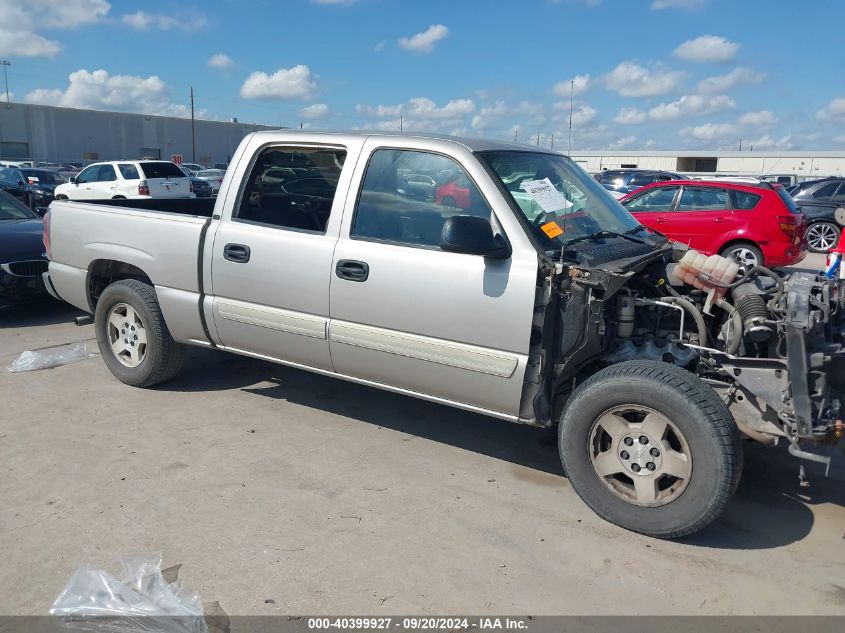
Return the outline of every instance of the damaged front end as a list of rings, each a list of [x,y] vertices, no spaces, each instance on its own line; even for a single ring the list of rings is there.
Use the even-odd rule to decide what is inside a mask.
[[[589,376],[607,366],[630,360],[656,360],[684,367],[709,384],[727,404],[742,434],[754,440],[774,446],[782,437],[795,457],[828,464],[829,458],[801,449],[798,443],[820,445],[836,443],[845,431],[842,421],[845,398],[845,329],[842,318],[845,302],[837,282],[820,275],[802,272],[783,276],[761,266],[742,272],[734,261],[677,247],[607,262],[594,262],[577,253],[550,266],[538,300],[538,319],[543,331],[533,350],[539,377],[530,398],[536,422],[551,424],[574,389]]]

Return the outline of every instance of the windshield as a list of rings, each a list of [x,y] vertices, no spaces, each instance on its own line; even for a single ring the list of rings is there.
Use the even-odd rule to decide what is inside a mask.
[[[46,170],[26,170],[26,169],[22,171],[23,175],[32,183],[38,182],[46,184],[60,184],[66,181],[58,174],[54,172]]]
[[[590,236],[604,231],[623,234],[636,231],[641,225],[598,182],[565,156],[545,153],[512,151],[491,151],[478,154],[492,169],[532,228],[533,233],[541,243],[547,246],[546,250],[559,249],[569,241]]]
[[[4,191],[0,191],[0,221],[5,220],[38,219],[37,215],[16,200]]]

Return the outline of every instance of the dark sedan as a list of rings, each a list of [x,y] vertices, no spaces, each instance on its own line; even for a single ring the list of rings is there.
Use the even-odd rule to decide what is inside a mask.
[[[790,191],[796,206],[803,212],[807,219],[807,225],[806,236],[810,250],[817,253],[826,253],[838,242],[845,220],[845,179],[839,178],[829,178],[808,183],[801,183]]]
[[[27,206],[33,209],[47,207],[54,200],[54,191],[57,185],[67,182],[62,176],[54,171],[45,169],[27,168],[7,168],[0,170],[0,188],[6,191],[23,202]]]
[[[48,265],[42,240],[43,222],[38,215],[5,192],[0,191],[0,308],[22,303],[50,299],[42,279],[42,273],[47,271]]]
[[[618,170],[606,170],[595,176],[596,180],[606,189],[610,191],[615,197],[620,198],[646,185],[661,181],[680,180],[686,180],[685,176],[673,172],[643,169],[620,169]]]

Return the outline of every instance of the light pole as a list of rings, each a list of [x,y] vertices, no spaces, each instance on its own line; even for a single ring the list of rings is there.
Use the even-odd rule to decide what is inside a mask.
[[[4,60],[0,60],[0,65],[3,65],[5,85],[7,100],[7,109],[11,107],[10,104],[10,99],[8,86],[8,82],[7,71],[6,67],[11,65],[11,62]]]

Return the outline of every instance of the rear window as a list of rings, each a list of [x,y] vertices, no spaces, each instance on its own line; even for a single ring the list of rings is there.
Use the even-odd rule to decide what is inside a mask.
[[[147,179],[164,178],[185,178],[184,173],[173,162],[160,162],[141,163],[140,167]]]
[[[760,195],[734,190],[732,193],[734,197],[734,208],[741,210],[750,210],[754,208],[761,198]]]
[[[811,194],[813,198],[817,199],[828,198],[833,196],[838,186],[838,182],[834,182],[825,185],[815,191]]]
[[[777,187],[776,192],[790,212],[794,214],[800,214],[801,212],[790,195],[781,187]]]

